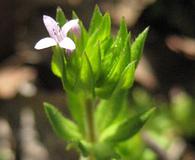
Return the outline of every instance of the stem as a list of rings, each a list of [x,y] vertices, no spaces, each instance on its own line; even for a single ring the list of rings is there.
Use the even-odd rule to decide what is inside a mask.
[[[95,137],[94,124],[94,116],[93,112],[94,114],[94,109],[92,103],[88,103],[88,105],[86,107],[86,116],[87,120],[88,134],[88,140],[92,143],[96,142],[95,141]]]
[[[95,133],[94,120],[94,106],[95,108],[93,100],[92,101],[91,99],[87,101],[86,108],[86,115],[87,131],[87,138],[89,142],[93,145],[95,143],[96,139]],[[95,160],[95,158],[93,154],[94,153],[91,153],[88,158],[88,160]]]

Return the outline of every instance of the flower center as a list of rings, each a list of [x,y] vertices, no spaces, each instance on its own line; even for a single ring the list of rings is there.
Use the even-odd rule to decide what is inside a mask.
[[[53,37],[58,43],[62,41],[64,38],[64,37],[59,26],[56,28],[54,28],[52,29],[54,37]]]

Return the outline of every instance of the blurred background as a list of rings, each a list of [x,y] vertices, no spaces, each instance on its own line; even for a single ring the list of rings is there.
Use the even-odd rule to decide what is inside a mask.
[[[72,151],[66,151],[64,142],[60,141],[53,132],[45,116],[42,103],[45,101],[51,102],[60,108],[66,114],[68,114],[66,107],[66,96],[64,95],[60,81],[51,73],[50,67],[51,49],[47,49],[39,51],[35,50],[34,46],[37,41],[48,34],[43,23],[42,18],[43,14],[55,17],[56,7],[60,6],[69,20],[71,18],[72,10],[76,12],[87,28],[95,5],[98,4],[102,12],[110,12],[113,26],[112,30],[114,35],[118,29],[121,17],[125,17],[128,27],[132,32],[132,38],[136,37],[145,27],[150,26],[150,30],[145,47],[143,57],[136,71],[136,78],[134,87],[129,91],[129,102],[133,112],[155,106],[158,110],[155,116],[150,121],[142,131],[131,143],[138,148],[128,148],[131,154],[129,158],[133,160],[139,160],[142,153],[142,160],[155,160],[159,159],[166,160],[195,160],[195,64],[195,0],[81,0],[35,0],[31,1],[23,0],[3,0],[0,6],[0,19],[1,23],[0,28],[0,86],[0,160],[59,160],[66,159],[74,160],[78,159],[77,155]]]

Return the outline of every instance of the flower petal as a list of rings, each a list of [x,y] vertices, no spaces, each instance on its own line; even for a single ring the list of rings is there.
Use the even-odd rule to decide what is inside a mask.
[[[64,24],[61,30],[62,30],[62,31],[64,35],[65,36],[66,36],[70,29],[77,29],[75,30],[79,29],[78,30],[80,29],[78,22],[79,22],[79,19],[73,19],[75,20],[71,20]]]
[[[74,50],[76,48],[75,44],[70,38],[66,37],[59,43],[60,47],[73,51],[71,50]]]
[[[51,37],[57,41],[57,36],[60,31],[60,27],[59,27],[57,22],[51,17],[46,15],[43,15],[43,21],[48,32]]]
[[[53,39],[49,37],[45,37],[47,38],[44,38],[37,42],[34,48],[38,50],[46,48],[57,45],[56,41]]]

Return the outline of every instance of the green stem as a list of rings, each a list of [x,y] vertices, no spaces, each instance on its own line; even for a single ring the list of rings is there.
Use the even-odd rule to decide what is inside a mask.
[[[88,140],[92,143],[96,142],[95,141],[95,137],[94,126],[94,119],[93,110],[93,106],[92,105],[88,105],[92,103],[89,103],[86,107],[86,114],[88,129]]]
[[[93,145],[95,144],[96,138],[95,133],[94,118],[94,106],[95,108],[93,100],[92,101],[91,99],[87,101],[86,108],[86,115],[87,131],[87,138],[89,142]],[[95,158],[93,154],[94,153],[91,153],[88,158],[88,160],[95,160]]]

